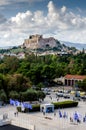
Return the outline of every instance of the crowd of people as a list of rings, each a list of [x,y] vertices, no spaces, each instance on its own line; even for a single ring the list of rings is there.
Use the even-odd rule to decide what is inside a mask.
[[[59,118],[68,118],[68,116],[70,119],[71,124],[72,123],[77,123],[86,122],[86,114],[83,116],[79,113],[75,111],[75,114],[74,112],[70,118],[68,115],[66,112],[62,113],[60,109],[58,113],[59,113]]]
[[[55,110],[54,113],[54,117],[56,117],[56,116],[60,118],[67,119],[71,120],[70,121],[70,123],[72,123],[77,124],[82,122],[86,122],[86,114],[84,114],[84,116],[80,114],[80,113],[75,111],[75,112],[70,115],[72,116],[69,116],[69,115],[66,111],[62,112],[64,111],[60,109],[56,112]],[[46,115],[45,111],[44,113],[43,111],[43,115]]]

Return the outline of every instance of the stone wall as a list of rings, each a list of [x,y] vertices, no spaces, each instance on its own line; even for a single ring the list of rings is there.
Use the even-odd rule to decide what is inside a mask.
[[[25,39],[24,42],[23,47],[25,47],[31,49],[44,48],[48,48],[48,47],[52,48],[57,46],[56,41],[53,37],[45,38],[42,37],[42,35],[32,35],[28,38],[30,39]]]

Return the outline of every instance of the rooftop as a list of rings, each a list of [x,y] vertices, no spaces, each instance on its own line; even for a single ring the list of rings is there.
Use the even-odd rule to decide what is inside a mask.
[[[4,125],[6,126],[2,126],[1,125],[0,130],[27,130],[27,129],[16,126],[12,125]]]
[[[64,77],[67,79],[80,79],[81,80],[86,79],[86,75],[72,75],[68,74]]]

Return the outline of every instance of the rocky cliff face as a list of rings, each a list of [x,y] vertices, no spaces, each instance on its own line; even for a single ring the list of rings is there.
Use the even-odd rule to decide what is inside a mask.
[[[32,35],[27,39],[25,39],[23,46],[24,47],[31,49],[37,49],[42,48],[40,49],[51,48],[58,47],[58,45],[56,41],[53,37],[45,38],[42,37],[42,35]]]
[[[76,47],[74,51],[71,47],[69,47],[64,44],[60,43],[61,42],[52,37],[47,38],[43,38],[43,36],[41,35],[35,34],[37,35],[33,35],[29,36],[29,38],[24,40],[23,46],[21,47],[26,48],[31,50],[35,50],[48,51],[52,51],[52,50],[56,52],[57,51],[70,53],[71,51],[71,53],[75,51],[76,51]]]

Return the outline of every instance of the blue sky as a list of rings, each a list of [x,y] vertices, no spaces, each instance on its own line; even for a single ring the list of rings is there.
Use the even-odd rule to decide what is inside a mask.
[[[86,43],[86,1],[78,0],[51,0],[53,1],[47,0],[0,0],[0,47],[5,46],[14,46],[23,44],[24,40],[25,39],[29,37],[29,35],[34,34],[42,34],[45,36],[43,37],[48,37],[52,36],[59,40],[64,41],[74,42],[81,43]]]

